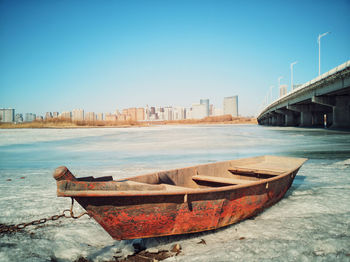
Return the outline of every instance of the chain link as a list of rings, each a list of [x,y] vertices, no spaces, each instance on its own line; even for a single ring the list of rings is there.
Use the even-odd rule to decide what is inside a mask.
[[[54,215],[48,218],[38,219],[40,220],[34,220],[28,223],[22,223],[15,225],[10,225],[0,224],[0,234],[3,234],[17,232],[27,227],[28,226],[34,226],[38,225],[43,224],[49,221],[55,221],[61,218],[70,218],[77,219],[89,213],[85,212],[77,216],[75,216],[73,211],[74,199],[72,198],[71,197],[72,201],[71,208],[69,209],[64,209],[62,213],[58,215]],[[65,213],[70,212],[67,214]]]

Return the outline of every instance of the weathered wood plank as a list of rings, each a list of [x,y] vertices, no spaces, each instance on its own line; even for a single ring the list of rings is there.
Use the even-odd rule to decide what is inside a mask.
[[[192,177],[192,179],[195,181],[200,181],[217,183],[224,184],[238,185],[241,184],[248,184],[256,181],[239,179],[232,178],[216,177],[210,176],[197,175]]]

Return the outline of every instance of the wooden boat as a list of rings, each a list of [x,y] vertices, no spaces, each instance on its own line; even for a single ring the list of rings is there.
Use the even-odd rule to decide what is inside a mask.
[[[115,240],[156,237],[170,235],[191,233],[215,229],[229,225],[253,216],[280,200],[289,188],[300,167],[308,159],[298,158],[267,156],[213,163],[137,176],[122,180],[113,181],[112,177],[95,178],[91,177],[77,178],[65,167],[60,167],[55,170],[54,177],[57,181],[57,195],[61,197],[73,197]]]

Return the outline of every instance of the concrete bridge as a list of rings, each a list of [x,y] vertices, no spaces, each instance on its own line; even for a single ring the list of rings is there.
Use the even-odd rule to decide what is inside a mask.
[[[258,123],[262,125],[285,126],[318,127],[326,126],[333,128],[350,128],[350,60],[345,63],[329,71],[293,90],[289,93],[279,98],[262,110],[258,117]]]

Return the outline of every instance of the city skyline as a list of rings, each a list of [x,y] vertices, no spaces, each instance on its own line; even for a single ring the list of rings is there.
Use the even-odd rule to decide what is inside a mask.
[[[298,60],[293,69],[293,85],[303,84],[318,75],[318,36],[326,32],[332,33],[322,38],[322,55],[321,74],[350,59],[349,1],[295,1],[291,2],[273,1],[266,2],[254,1],[183,1],[165,2],[161,1],[109,2],[99,3],[91,1],[58,2],[28,1],[2,1],[0,5],[0,54],[2,58],[0,62],[0,105],[5,108],[12,107],[21,112],[32,112],[38,115],[44,115],[46,111],[64,111],[68,108],[81,108],[93,112],[107,112],[113,110],[116,104],[125,109],[135,105],[144,106],[148,104],[173,104],[184,106],[191,104],[198,96],[209,97],[215,106],[220,105],[223,97],[238,93],[240,100],[240,114],[244,116],[254,115],[269,90],[269,86],[277,86],[278,79],[283,75],[280,84],[287,85],[290,92],[290,64]],[[273,98],[279,97],[279,88],[273,88]]]
[[[86,111],[82,108],[59,112],[55,111],[48,111],[42,115],[38,115],[34,113],[22,112],[15,112],[15,109],[11,108],[0,108],[0,122],[16,122],[16,123],[48,120],[55,119],[66,119],[74,122],[79,121],[126,121],[130,120],[135,121],[166,121],[192,119],[203,119],[210,116],[217,116],[230,115],[233,117],[239,117],[238,110],[238,95],[230,97],[224,97],[223,99],[222,108],[217,108],[212,104],[208,98],[200,99],[198,104],[195,103],[188,107],[170,106],[156,106],[136,107],[122,109],[120,112],[118,108],[112,113],[110,112],[94,112]],[[224,110],[227,106],[231,108],[230,110]]]

